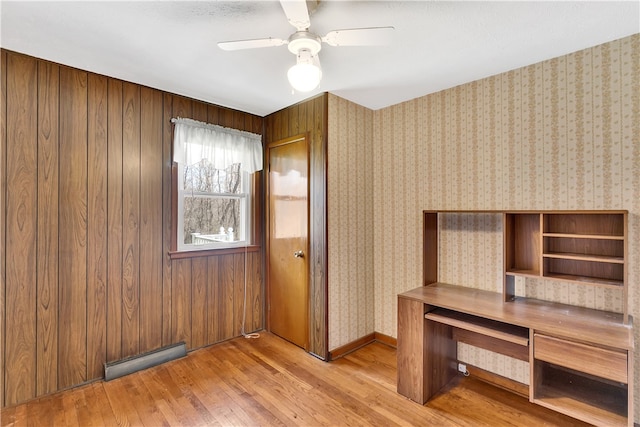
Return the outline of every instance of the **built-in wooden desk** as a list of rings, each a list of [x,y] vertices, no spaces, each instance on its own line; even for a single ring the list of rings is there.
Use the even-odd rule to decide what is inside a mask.
[[[505,302],[502,294],[436,282],[398,295],[398,378],[397,389],[399,393],[421,404],[426,402],[457,374],[457,340],[530,362],[529,398],[532,402],[596,425],[609,426],[618,425],[633,426],[633,345],[632,316],[525,298]]]

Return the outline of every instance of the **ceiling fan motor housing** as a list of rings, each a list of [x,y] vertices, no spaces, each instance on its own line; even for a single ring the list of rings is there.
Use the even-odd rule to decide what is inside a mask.
[[[297,55],[302,49],[306,49],[310,51],[312,56],[315,56],[321,49],[321,39],[316,35],[308,31],[297,31],[289,37],[288,44],[288,48],[290,52]]]

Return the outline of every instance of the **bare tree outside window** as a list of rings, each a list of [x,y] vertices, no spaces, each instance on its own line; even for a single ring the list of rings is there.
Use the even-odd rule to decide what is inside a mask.
[[[183,210],[184,244],[203,244],[209,241],[234,241],[238,239],[241,225],[241,212],[242,194],[242,174],[239,162],[224,169],[217,169],[208,161],[204,159],[198,163],[183,167]]]

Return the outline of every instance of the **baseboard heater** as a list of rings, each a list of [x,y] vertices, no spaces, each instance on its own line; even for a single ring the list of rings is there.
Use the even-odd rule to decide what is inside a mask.
[[[183,341],[179,343],[168,346],[146,353],[118,361],[105,364],[105,381],[109,381],[135,372],[186,356],[186,345]]]

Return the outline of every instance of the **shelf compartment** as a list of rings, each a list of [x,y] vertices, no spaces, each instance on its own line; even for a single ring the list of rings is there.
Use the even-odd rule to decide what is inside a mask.
[[[438,308],[425,314],[425,320],[451,326],[451,336],[454,341],[461,342],[520,360],[529,362],[529,329],[519,326],[464,313],[441,308]]]
[[[565,254],[569,257],[581,256],[593,256],[595,260],[604,259],[605,262],[623,262],[624,256],[624,239],[609,239],[591,238],[582,237],[578,238],[572,237],[568,238],[564,237],[559,237],[555,236],[543,236],[543,254],[556,254],[558,255]],[[615,261],[607,261],[608,258]]]
[[[536,213],[506,213],[504,218],[505,236],[505,272],[516,272],[525,271],[527,275],[539,275],[540,269],[540,255],[541,250],[540,245],[541,240],[540,219],[540,215]]]
[[[616,383],[589,375],[585,375],[577,371],[561,367],[544,361],[534,360],[536,371],[532,402],[598,426],[627,426],[629,413],[628,400],[628,385]]]
[[[620,237],[624,236],[624,214],[612,213],[577,213],[573,214],[563,213],[546,213],[542,216],[544,225],[543,230],[544,233],[555,233],[581,235],[616,236]]]
[[[549,278],[569,281],[620,287],[624,285],[624,263],[598,262],[589,260],[544,257],[543,276]]]

